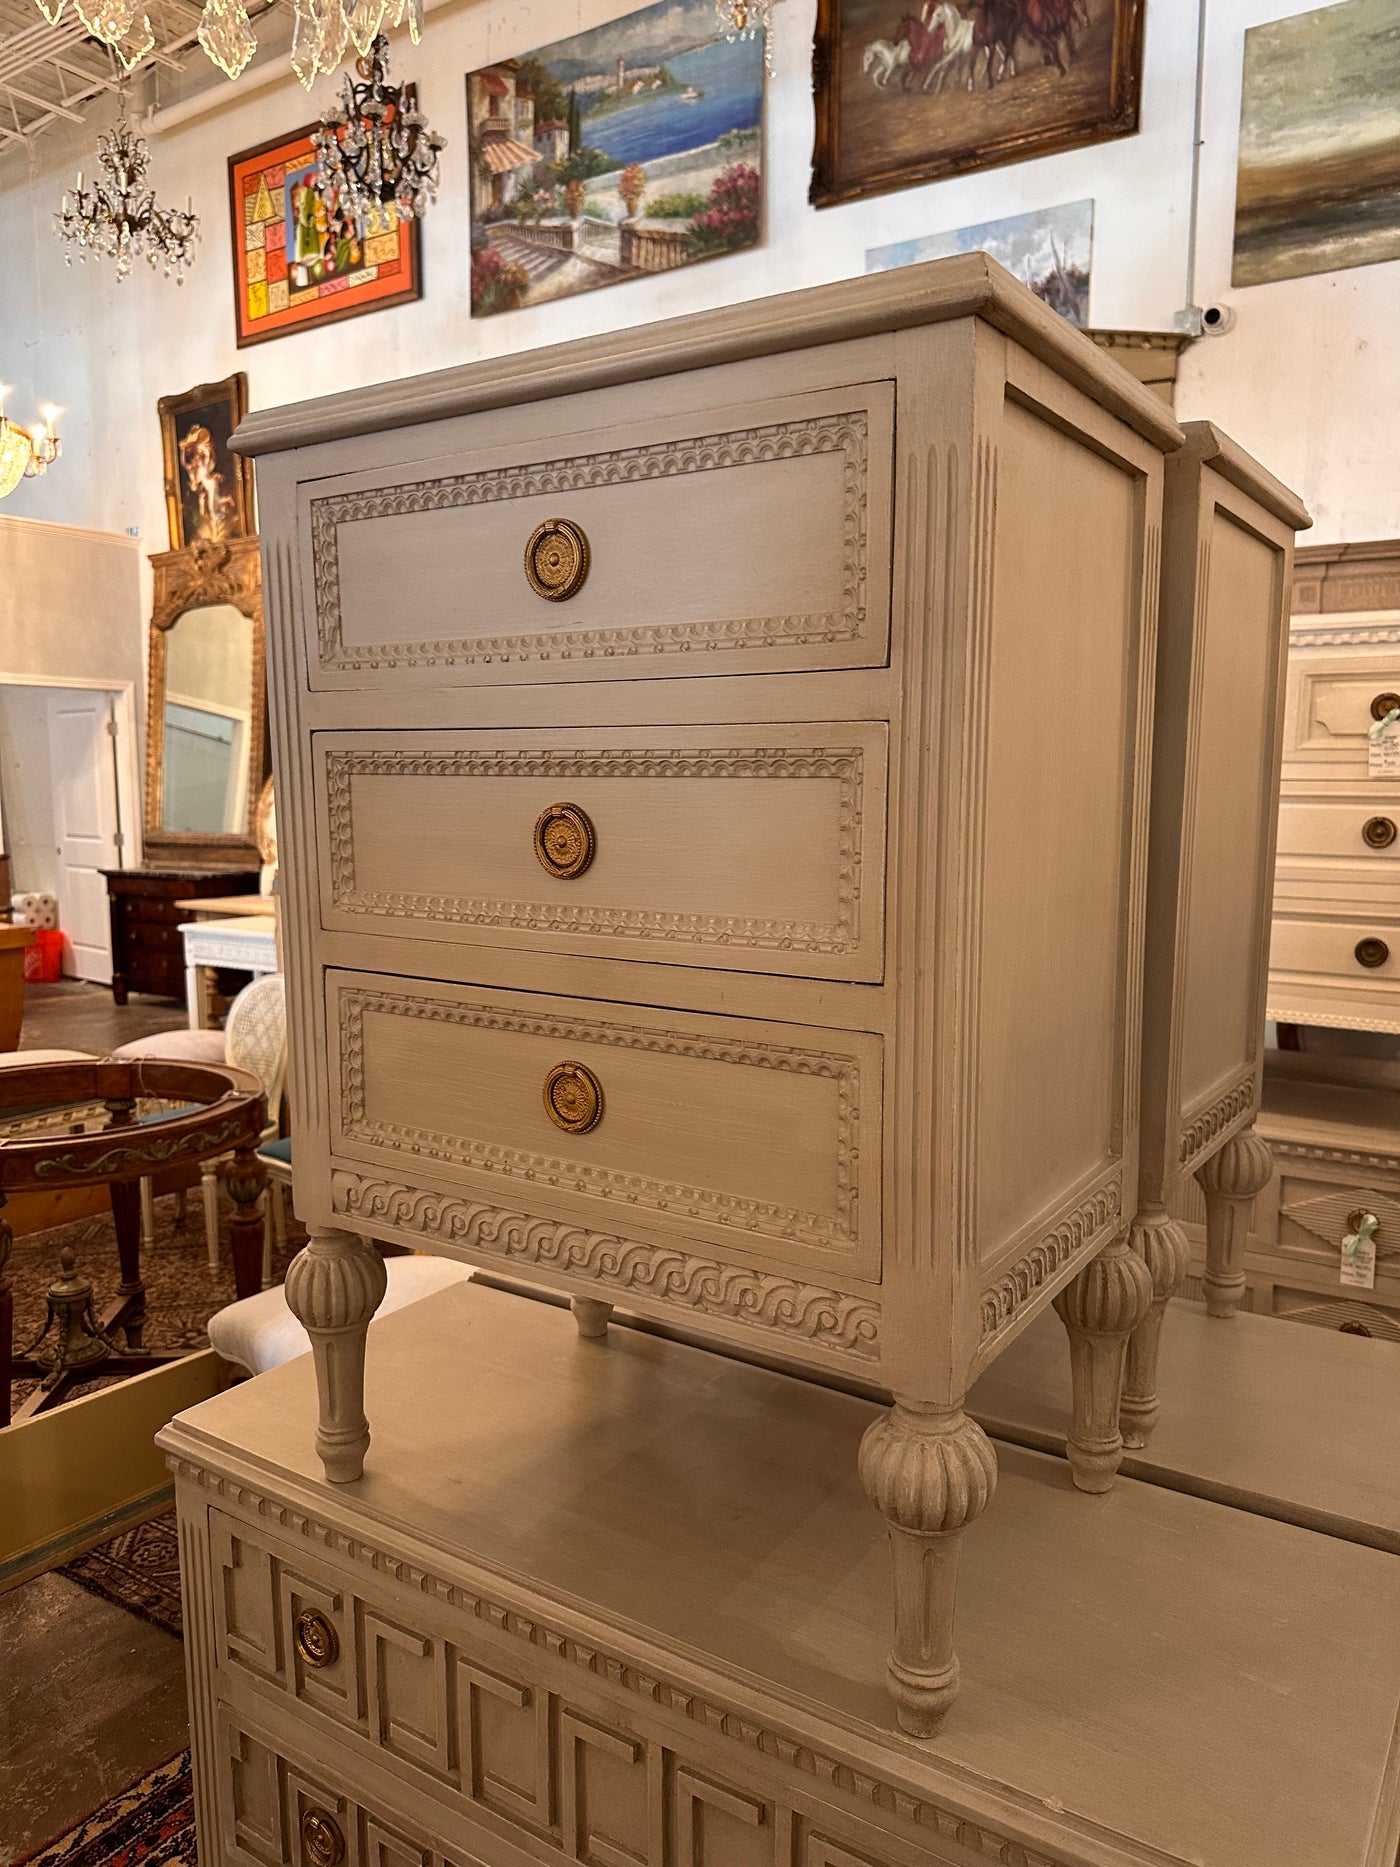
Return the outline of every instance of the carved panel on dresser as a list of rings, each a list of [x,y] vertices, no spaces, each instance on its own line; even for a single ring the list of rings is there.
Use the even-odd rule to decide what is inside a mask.
[[[866,383],[729,412],[733,424],[651,441],[631,398],[618,428],[573,437],[569,453],[527,462],[494,448],[484,464],[395,479],[360,474],[305,495],[317,622],[315,679],[328,685],[362,685],[367,675],[419,684],[435,675],[456,682],[629,678],[670,674],[685,657],[701,656],[709,672],[879,665],[888,633],[888,513],[894,397],[889,383]],[[532,592],[519,564],[533,527],[559,512],[583,530],[590,544],[586,579],[561,615]],[[411,638],[386,632],[387,621],[399,617],[433,633]],[[474,565],[469,590],[445,568],[464,561]],[[652,572],[645,545],[664,539],[665,556]],[[785,536],[783,554],[764,549],[776,529]]]

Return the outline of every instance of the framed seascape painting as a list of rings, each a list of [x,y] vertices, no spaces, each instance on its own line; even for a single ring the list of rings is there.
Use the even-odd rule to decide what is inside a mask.
[[[764,61],[762,38],[726,42],[712,0],[665,0],[572,38],[468,74],[467,82],[470,164],[471,308],[477,316],[512,310],[743,250],[760,240]]]
[[[391,211],[361,231],[335,200],[328,207],[314,188],[316,159],[311,137],[315,124],[230,158],[229,175],[237,343],[240,347],[420,298],[422,289],[418,222],[400,222]]]
[[[1232,284],[1245,286],[1400,259],[1400,4],[1395,0],[1346,0],[1248,30],[1245,36]]]
[[[251,463],[231,452],[231,435],[247,411],[247,377],[240,372],[218,383],[202,385],[183,394],[161,398],[158,403],[171,550],[178,550],[195,543],[252,536],[255,530]]]
[[[1132,133],[1139,123],[1144,0],[818,0],[814,69],[816,131],[810,199],[820,207]]]

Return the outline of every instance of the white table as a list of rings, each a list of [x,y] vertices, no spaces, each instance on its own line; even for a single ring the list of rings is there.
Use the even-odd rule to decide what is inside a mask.
[[[209,968],[228,968],[250,972],[254,978],[278,971],[274,920],[267,916],[246,916],[238,918],[181,923],[180,930],[184,945],[189,1021],[191,1029],[212,1028],[202,974]]]

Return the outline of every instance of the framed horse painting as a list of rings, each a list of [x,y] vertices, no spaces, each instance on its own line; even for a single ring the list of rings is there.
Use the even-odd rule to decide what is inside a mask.
[[[1144,0],[818,0],[814,69],[816,132],[810,200],[824,206],[1133,133],[1139,126]]]

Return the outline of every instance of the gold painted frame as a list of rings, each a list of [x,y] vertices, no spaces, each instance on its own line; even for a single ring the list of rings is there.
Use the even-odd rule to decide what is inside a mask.
[[[203,384],[180,395],[161,397],[157,405],[161,428],[165,495],[171,551],[179,551],[199,542],[217,542],[255,536],[253,480],[251,462],[224,446],[235,509],[221,537],[203,540],[186,537],[185,510],[182,495],[178,452],[182,419],[207,409],[224,415],[230,438],[248,411],[247,373],[238,372],[219,382]]]
[[[252,536],[213,544],[201,542],[183,550],[151,555],[155,587],[148,639],[148,680],[144,823],[144,847],[147,864],[256,870],[261,863],[257,837],[260,800],[267,774],[267,716],[264,627],[259,538]],[[167,636],[175,621],[188,610],[216,604],[230,604],[248,619],[251,635],[251,677],[248,762],[249,768],[247,819],[241,832],[215,834],[172,830],[163,828],[163,758]]]

